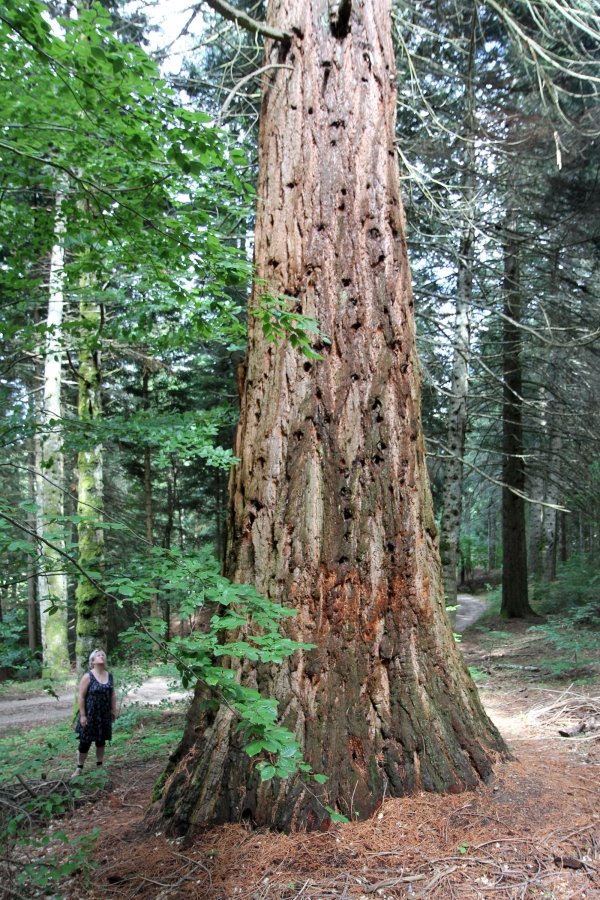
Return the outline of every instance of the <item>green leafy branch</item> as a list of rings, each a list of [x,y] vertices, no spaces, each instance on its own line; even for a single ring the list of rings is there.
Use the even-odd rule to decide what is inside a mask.
[[[311,348],[313,340],[316,336],[321,343],[331,344],[330,338],[323,333],[317,320],[292,308],[298,304],[298,299],[285,295],[273,296],[265,292],[250,309],[250,313],[261,322],[263,333],[267,340],[274,343],[287,338],[293,348],[298,349],[309,359],[323,359],[321,355]]]

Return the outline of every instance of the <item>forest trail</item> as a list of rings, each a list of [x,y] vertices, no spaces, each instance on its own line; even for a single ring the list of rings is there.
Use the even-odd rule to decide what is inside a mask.
[[[57,691],[58,698],[42,693],[31,696],[24,695],[18,696],[19,688],[15,685],[15,696],[0,700],[0,730],[20,726],[22,730],[69,719],[73,712],[75,681],[68,683],[69,687]],[[191,693],[184,691],[169,691],[169,679],[163,676],[152,676],[139,687],[132,688],[126,695],[122,702],[123,706],[128,706],[134,703],[157,705],[166,700],[170,703],[188,698]]]
[[[14,687],[14,695],[0,701],[0,730],[17,726],[24,728],[32,728],[70,718],[73,708],[74,680],[69,686],[58,691],[58,699],[43,692],[40,684],[40,692],[31,696],[19,695],[18,683]],[[125,706],[135,703],[156,705],[166,700],[172,701],[183,700],[189,696],[189,692],[174,692],[168,690],[168,679],[162,676],[153,676],[138,688],[133,688],[127,695],[123,702]],[[468,594],[459,594],[455,631],[461,633],[475,622],[487,610],[487,601],[479,597]]]
[[[461,633],[468,627],[476,622],[486,611],[488,607],[488,601],[480,597],[466,593],[462,593],[457,595],[457,604],[455,630],[457,633]]]

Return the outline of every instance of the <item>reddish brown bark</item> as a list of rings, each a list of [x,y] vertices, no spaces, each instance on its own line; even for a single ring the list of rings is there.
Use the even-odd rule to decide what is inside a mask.
[[[460,791],[490,777],[493,753],[505,746],[483,711],[460,652],[456,649],[446,613],[419,413],[420,381],[395,144],[395,79],[388,0],[356,1],[345,24],[341,12],[332,18],[326,0],[289,0],[270,4],[268,22],[295,35],[289,49],[271,46],[266,57],[294,68],[268,72],[263,89],[255,260],[258,275],[274,293],[296,297],[297,309],[318,319],[333,343],[321,347],[322,361],[308,361],[287,344],[269,345],[256,321],[251,321],[248,360],[235,453],[242,459],[232,474],[226,573],[234,581],[251,583],[274,600],[299,610],[286,627],[290,636],[317,644],[315,651],[297,652],[281,666],[245,666],[241,676],[279,700],[282,723],[295,731],[313,768],[330,776],[327,785],[306,790],[301,779],[261,784],[227,711],[201,712],[202,690],[197,690],[184,737],[168,774],[163,808],[178,831],[246,817],[281,829],[322,827],[329,818],[323,804],[365,817],[380,804],[384,790],[396,796],[418,789]]]

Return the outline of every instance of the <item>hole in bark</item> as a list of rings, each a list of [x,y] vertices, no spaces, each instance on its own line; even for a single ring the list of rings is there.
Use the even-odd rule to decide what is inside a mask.
[[[241,819],[242,822],[248,825],[253,825],[253,818],[252,811],[247,808],[242,812]]]
[[[371,183],[369,182],[367,182],[366,187],[366,189],[370,189],[371,187]]]
[[[392,541],[388,541],[386,545],[388,551],[391,552],[395,550],[395,545]]]
[[[343,40],[348,34],[350,30],[351,0],[340,0],[339,4],[337,8],[330,18],[330,26],[332,35],[338,39]]]
[[[381,456],[377,454],[373,457],[374,462],[378,465],[381,464],[384,460],[385,459]]]
[[[294,437],[295,437],[297,441],[300,441],[302,439],[303,435],[303,431],[299,430],[294,433]]]
[[[386,448],[387,450],[387,445],[382,441],[380,441],[377,446],[379,450],[384,451]]]
[[[279,265],[279,261],[272,258],[271,257],[268,264],[274,268],[275,268]]]
[[[335,146],[337,142],[334,138],[331,142],[331,146]]]
[[[340,468],[344,468],[346,467],[346,463],[345,459],[340,459],[340,464],[339,462]]]
[[[359,380],[359,375],[355,373],[353,375],[352,373],[351,380],[354,382],[358,380]]]
[[[384,314],[388,315],[389,314],[389,310],[387,306],[384,306],[383,309]]]
[[[383,262],[385,259],[385,254],[383,253],[381,253],[378,258],[374,266],[376,266]]]
[[[319,389],[316,390],[316,396],[318,400],[322,399],[322,391]]]
[[[357,298],[352,297],[349,300],[350,305],[355,306],[357,305]]]
[[[372,405],[372,410],[376,410],[381,408],[382,405],[380,399],[377,398]]]
[[[308,110],[308,114],[311,115],[313,114],[313,107],[309,107]]]
[[[295,187],[296,185],[296,183],[292,181],[293,182],[288,183],[287,186],[287,187],[291,189]]]
[[[338,207],[339,210],[341,211],[345,210],[345,205],[344,201],[341,201]],[[333,141],[332,144],[335,144],[335,141]]]
[[[374,227],[369,230],[368,234],[370,238],[375,239],[379,238],[380,237],[380,233],[378,228]]]
[[[338,561],[339,566],[340,565],[343,565],[347,563],[348,562],[348,558],[345,556],[341,556]]]
[[[351,279],[346,277],[347,278],[342,278],[342,285],[345,287],[349,286],[351,283]]]
[[[355,322],[351,327],[352,329],[356,331],[361,328],[362,324],[361,322]]]
[[[305,362],[303,367],[305,372],[309,372],[310,371],[312,367],[311,363],[307,361],[308,362]]]
[[[266,461],[265,458],[261,457],[260,456],[257,460],[257,463],[262,467],[264,466]]]
[[[383,422],[384,421],[383,416],[379,415],[377,415],[376,418],[376,422],[379,423]]]
[[[319,223],[319,224],[317,227],[317,231],[322,232],[326,227],[324,223]]]
[[[346,196],[347,192],[348,191],[344,188],[341,189],[341,194],[344,196]]]
[[[297,106],[293,104],[291,104],[291,108],[292,110],[296,110],[297,108]]]
[[[351,510],[347,508],[343,510],[343,515],[345,520],[349,520],[353,518],[353,514]]]
[[[323,94],[325,93],[330,73],[329,63],[325,63],[327,64],[322,64],[327,66],[325,69],[323,82],[322,93]]]

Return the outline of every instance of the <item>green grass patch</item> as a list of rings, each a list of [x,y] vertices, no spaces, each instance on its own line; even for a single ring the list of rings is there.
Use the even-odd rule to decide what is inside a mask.
[[[488,673],[474,666],[468,666],[472,678],[476,683],[485,681],[490,677]]]
[[[0,734],[0,783],[13,780],[17,773],[34,780],[44,777],[49,780],[66,772],[70,775],[75,768],[78,739],[70,722],[60,722],[19,733]],[[142,759],[165,760],[165,766],[169,754],[179,741],[183,727],[183,704],[180,714],[166,715],[163,708],[150,709],[139,706],[130,707],[117,721],[113,729],[113,739],[106,752],[105,762],[108,766],[118,765],[120,760]],[[91,749],[90,758],[94,755]]]

